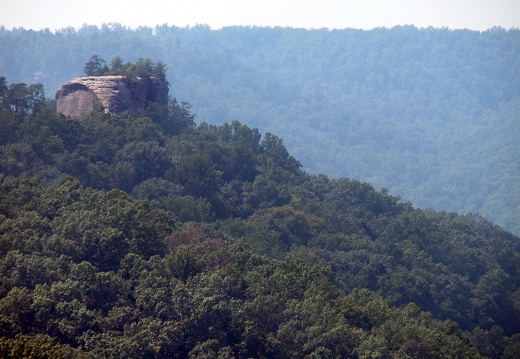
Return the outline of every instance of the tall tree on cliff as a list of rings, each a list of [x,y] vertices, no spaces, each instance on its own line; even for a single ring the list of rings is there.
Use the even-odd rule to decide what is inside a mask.
[[[108,71],[108,67],[104,65],[106,61],[98,56],[99,55],[93,55],[90,59],[85,65],[84,70],[85,75],[88,76],[99,76]]]

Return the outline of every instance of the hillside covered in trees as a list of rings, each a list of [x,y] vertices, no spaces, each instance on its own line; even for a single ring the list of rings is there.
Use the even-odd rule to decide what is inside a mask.
[[[14,83],[43,83],[50,97],[63,82],[77,76],[92,53],[108,60],[118,56],[130,61],[150,57],[169,66],[168,77],[174,97],[189,101],[198,120],[217,125],[233,120],[282,137],[289,151],[301,161],[304,169],[314,174],[323,173],[332,178],[347,177],[371,183],[378,190],[384,188],[419,207],[467,213],[476,213],[520,235],[518,216],[520,212],[520,121],[520,31],[497,28],[482,32],[466,30],[420,29],[410,26],[369,30],[346,30],[234,27],[212,30],[206,26],[183,28],[163,25],[152,28],[129,29],[117,24],[106,24],[101,27],[85,26],[79,29],[66,28],[56,32],[0,28],[0,73]]]
[[[0,347],[1,357],[104,358],[461,358],[517,358],[520,351],[520,239],[479,216],[423,210],[358,180],[308,174],[288,151],[281,138],[234,121],[220,125],[196,124],[189,104],[170,99],[167,116],[134,118],[125,113],[114,115],[95,110],[77,122],[55,112],[53,101],[41,102],[43,86],[33,87],[2,78],[0,157]]]

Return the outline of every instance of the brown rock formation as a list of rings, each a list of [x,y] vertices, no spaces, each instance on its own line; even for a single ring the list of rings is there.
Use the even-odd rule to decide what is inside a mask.
[[[75,119],[79,119],[92,110],[97,106],[101,106],[107,113],[119,113],[128,110],[133,116],[139,116],[143,114],[147,106],[148,102],[154,102],[161,106],[167,106],[168,97],[168,86],[161,81],[153,77],[147,78],[130,78],[118,75],[111,76],[100,76],[80,77],[64,83],[56,93],[56,100],[57,112],[62,113]]]

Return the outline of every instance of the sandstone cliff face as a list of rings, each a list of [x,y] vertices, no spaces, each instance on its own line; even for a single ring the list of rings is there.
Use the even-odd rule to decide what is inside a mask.
[[[56,100],[57,112],[62,113],[74,119],[79,119],[92,110],[97,106],[101,106],[107,113],[119,113],[128,110],[133,116],[139,116],[143,114],[148,102],[154,102],[161,106],[167,106],[168,97],[168,86],[161,81],[155,78],[128,78],[119,75],[115,76],[101,76],[79,77],[64,83],[56,93]]]

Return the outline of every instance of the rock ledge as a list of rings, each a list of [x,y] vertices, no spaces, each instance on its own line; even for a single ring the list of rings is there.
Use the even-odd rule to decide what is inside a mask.
[[[101,106],[107,113],[120,113],[128,110],[133,116],[139,116],[143,114],[149,102],[154,102],[161,106],[166,106],[168,99],[168,89],[167,85],[158,79],[153,77],[133,78],[117,75],[111,75],[107,76],[99,76],[79,77],[64,83],[56,93],[56,102],[57,112],[62,113],[74,119],[79,119],[92,110],[97,106]]]

